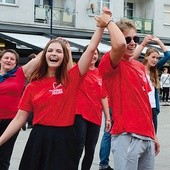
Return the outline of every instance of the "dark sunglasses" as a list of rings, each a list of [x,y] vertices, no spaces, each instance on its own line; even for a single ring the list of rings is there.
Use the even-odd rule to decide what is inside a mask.
[[[126,43],[129,44],[132,40],[136,43],[140,42],[139,41],[139,37],[137,36],[132,37],[134,38],[130,37],[125,37]]]

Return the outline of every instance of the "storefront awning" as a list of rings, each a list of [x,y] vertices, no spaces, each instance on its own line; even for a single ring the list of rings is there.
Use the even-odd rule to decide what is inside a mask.
[[[29,48],[35,49],[36,50],[41,51],[50,40],[50,39],[51,38],[44,35],[23,34],[15,33],[0,32],[0,37],[6,40],[8,40],[16,43],[17,44],[25,46]],[[63,37],[64,38],[69,41],[69,42],[71,46],[72,52],[81,52],[84,47],[89,44],[90,40],[86,39],[71,38]],[[103,53],[104,53],[110,50],[112,48],[108,45],[103,43],[100,43],[98,47],[99,51]]]

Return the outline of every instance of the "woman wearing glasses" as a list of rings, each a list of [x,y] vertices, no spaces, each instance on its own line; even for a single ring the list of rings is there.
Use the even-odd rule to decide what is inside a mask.
[[[145,46],[151,41],[157,43],[161,48],[164,54],[164,55],[159,61],[159,55],[160,57],[159,51],[155,48],[148,48],[145,54],[144,61],[143,59],[143,64],[144,64],[147,76],[151,89],[151,90],[148,95],[149,95],[149,100],[151,105],[152,111],[152,115],[155,131],[157,134],[157,115],[158,115],[160,111],[159,100],[158,92],[158,88],[160,88],[159,79],[158,74],[159,76],[159,74],[158,70],[162,68],[165,63],[170,59],[170,51],[167,51],[167,49],[160,39],[159,38],[152,35],[147,35],[144,39],[142,43],[136,49],[134,54],[134,58],[138,58]]]
[[[112,47],[110,51],[105,54],[102,58],[99,65],[99,70],[102,75],[104,81],[107,89],[110,101],[110,106],[113,112],[112,116],[113,124],[111,131],[112,138],[110,143],[112,143],[111,148],[113,154],[114,162],[114,170],[142,170],[147,168],[147,170],[153,170],[155,157],[159,152],[160,147],[157,139],[155,135],[154,128],[152,120],[152,112],[149,101],[148,94],[150,89],[149,84],[147,80],[144,67],[142,63],[131,58],[134,52],[139,41],[137,34],[136,28],[132,21],[127,19],[122,19],[116,23],[112,22],[108,25],[108,29],[110,34],[111,44]],[[116,24],[121,31],[120,32],[115,28]],[[100,18],[101,20],[104,18]]]

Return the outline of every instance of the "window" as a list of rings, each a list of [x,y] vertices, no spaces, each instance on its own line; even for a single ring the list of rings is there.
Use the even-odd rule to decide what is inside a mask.
[[[133,3],[127,3],[127,17],[132,18],[133,18]]]
[[[125,5],[125,17],[132,19],[133,17],[133,13],[134,7],[133,3],[127,2]]]
[[[101,0],[99,1],[101,5],[101,9],[104,5],[107,6],[110,10],[110,0]]]
[[[7,4],[14,4],[15,5],[16,4],[16,0],[0,0],[0,3]]]
[[[101,10],[104,5],[108,7],[109,9],[110,7],[110,0],[89,0],[89,5],[88,14],[92,14],[93,16],[93,14],[95,15],[98,14],[96,15],[100,14]]]
[[[38,5],[36,6],[40,5],[40,0],[35,0],[34,4],[35,2],[35,5]]]
[[[15,0],[6,0],[6,3],[15,4]]]
[[[164,4],[164,18],[163,16],[164,20],[163,22],[165,23],[163,24],[170,25],[170,4]]]
[[[50,5],[50,1],[48,0],[34,0],[35,5],[39,6],[42,5]],[[53,1],[53,3],[54,3],[54,2]]]

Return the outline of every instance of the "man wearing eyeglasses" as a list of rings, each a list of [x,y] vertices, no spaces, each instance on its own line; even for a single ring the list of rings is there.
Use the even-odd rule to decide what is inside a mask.
[[[152,120],[152,114],[151,107],[149,102],[148,93],[150,91],[150,87],[146,78],[145,69],[141,63],[137,61],[132,59],[133,54],[139,40],[136,32],[136,28],[132,21],[125,19],[123,19],[115,24],[112,20],[107,26],[110,35],[111,43],[111,50],[103,56],[99,65],[99,69],[101,73],[107,89],[109,97],[112,110],[112,118],[114,122],[113,126],[110,132],[112,136],[111,143],[111,149],[113,154],[114,162],[114,170],[154,170],[154,166],[155,156],[160,152],[160,146],[154,132],[154,128]],[[102,15],[99,19],[103,22],[103,17],[107,17],[107,15]]]

